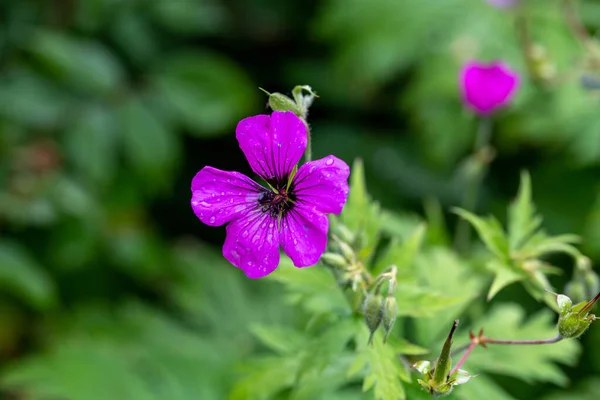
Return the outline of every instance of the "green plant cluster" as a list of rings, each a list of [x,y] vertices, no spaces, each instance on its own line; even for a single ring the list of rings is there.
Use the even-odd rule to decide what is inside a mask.
[[[594,0],[524,0],[518,9],[500,10],[481,0],[324,0],[319,2],[259,0],[240,2],[217,0],[4,0],[0,2],[0,398],[35,400],[99,400],[428,399],[432,397],[418,385],[414,362],[437,358],[454,319],[462,321],[454,335],[454,347],[468,344],[468,332],[484,328],[486,336],[510,340],[550,338],[557,334],[556,298],[544,290],[567,291],[574,304],[589,300],[600,259],[600,75],[597,34],[600,30],[600,3]],[[232,135],[239,119],[264,112],[268,98],[257,88],[282,93],[298,84],[309,84],[319,95],[309,114],[314,157],[335,153],[352,165],[350,198],[341,216],[331,220],[332,229],[352,250],[342,261],[376,277],[395,265],[394,298],[398,310],[371,335],[349,276],[336,275],[324,261],[312,268],[296,269],[286,257],[269,279],[249,281],[219,254],[224,230],[204,228],[189,208],[189,184],[195,172],[208,164],[224,169],[249,170]],[[476,348],[462,367],[475,377],[453,390],[448,399],[596,399],[600,370],[600,329],[594,323],[582,337],[549,345]],[[513,104],[493,118],[494,156],[475,209],[459,209],[464,191],[477,119],[462,106],[457,80],[460,65],[470,59],[503,59],[522,75],[522,84]],[[463,253],[453,250],[453,226],[465,218],[479,235]],[[588,36],[573,27],[572,9]],[[562,315],[580,318],[578,305]],[[343,252],[331,239],[329,254]]]

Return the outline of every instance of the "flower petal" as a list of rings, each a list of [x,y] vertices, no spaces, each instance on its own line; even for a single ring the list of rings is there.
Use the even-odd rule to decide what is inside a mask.
[[[236,172],[224,171],[210,167],[205,167],[193,177],[191,189],[192,193],[191,205],[196,216],[204,223],[211,226],[218,226],[231,221],[258,206],[258,196],[262,187],[243,174]]]
[[[265,115],[260,115],[246,118],[239,122],[236,129],[236,134],[240,147],[248,160],[252,170],[266,180],[286,178],[299,161],[305,151],[307,143],[307,130],[305,124],[292,111],[280,112],[274,111],[271,116]]]
[[[328,218],[314,207],[310,208],[301,204],[296,204],[296,206],[292,209],[282,218],[280,232],[280,242],[285,252],[292,260],[296,267],[303,267],[315,265],[319,260],[326,247],[327,241],[327,234],[329,222]]]
[[[519,79],[518,74],[510,69],[507,65],[502,62],[494,62],[490,64],[486,64],[477,62],[469,62],[463,67],[460,79],[461,86],[465,103],[481,114],[486,115],[493,113],[495,110],[509,103],[519,84]]]
[[[279,246],[279,235],[277,229],[277,221],[268,214],[259,210],[255,210],[242,217],[231,222],[226,228],[227,233],[225,242],[223,246],[223,254],[225,258],[235,266],[243,270],[247,277],[252,278],[260,278],[269,274],[277,268],[280,259]]]
[[[298,201],[315,206],[321,213],[330,213],[339,214],[346,202],[349,190],[348,185],[348,178],[350,170],[348,166],[345,162],[334,156],[330,155],[322,159],[316,160],[302,165],[293,179],[290,190],[297,196]]]

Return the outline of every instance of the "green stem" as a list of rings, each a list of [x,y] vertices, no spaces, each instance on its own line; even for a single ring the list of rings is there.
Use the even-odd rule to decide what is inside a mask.
[[[463,197],[461,207],[469,211],[474,212],[478,201],[480,187],[484,177],[487,173],[490,160],[490,145],[492,130],[492,120],[488,117],[481,117],[478,129],[473,152],[470,158],[473,163],[472,170],[467,172],[467,186]],[[458,222],[455,234],[455,249],[460,252],[465,252],[469,246],[471,230],[470,225],[465,219],[461,218]]]
[[[564,338],[558,334],[556,337],[547,339],[527,340],[509,340],[493,339],[485,337],[480,339],[481,343],[488,344],[493,344],[516,345],[532,345],[549,344],[556,343],[562,340]]]
[[[303,118],[303,122],[305,123],[307,130],[307,145],[304,156],[305,158],[305,163],[311,161],[312,159],[312,151],[311,144],[312,146],[311,135],[311,131],[309,126],[307,122]]]

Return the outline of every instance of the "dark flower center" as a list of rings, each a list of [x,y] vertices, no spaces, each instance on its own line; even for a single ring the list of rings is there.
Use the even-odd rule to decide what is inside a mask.
[[[287,180],[284,180],[276,182],[269,182],[274,189],[275,190],[265,189],[259,194],[258,201],[261,208],[262,212],[269,213],[271,217],[276,217],[283,216],[293,208],[296,198],[290,187],[289,192],[287,189]]]

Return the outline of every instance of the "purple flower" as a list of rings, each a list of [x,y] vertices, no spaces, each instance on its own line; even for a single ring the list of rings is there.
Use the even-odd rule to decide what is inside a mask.
[[[488,64],[472,61],[466,64],[462,69],[460,76],[460,84],[464,101],[467,105],[481,115],[489,115],[510,102],[519,84],[519,78],[518,74],[510,69],[507,65],[502,62],[496,61]]]
[[[211,226],[219,226],[227,223],[223,254],[226,259],[239,268],[250,278],[264,277],[277,268],[280,258],[279,245],[298,268],[316,264],[326,247],[329,222],[326,213],[340,214],[347,199],[349,168],[345,162],[331,155],[324,158],[306,163],[293,173],[307,146],[307,131],[305,123],[290,111],[249,117],[239,122],[236,129],[237,140],[253,171],[265,181],[268,187],[264,187],[239,172],[222,171],[208,166],[199,171],[193,179],[191,205],[197,217],[204,223]]]
[[[511,7],[515,5],[520,1],[518,0],[484,0],[488,3],[496,7],[501,8],[507,8]]]

